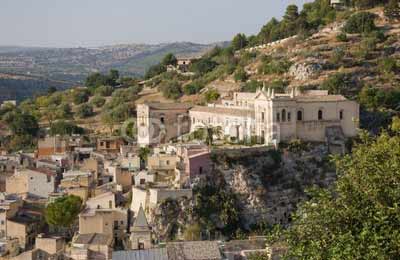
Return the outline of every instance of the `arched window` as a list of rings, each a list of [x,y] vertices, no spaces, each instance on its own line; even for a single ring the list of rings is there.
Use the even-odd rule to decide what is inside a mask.
[[[302,121],[303,119],[303,114],[301,110],[300,109],[297,113],[297,119],[298,121]]]
[[[324,111],[320,110],[318,112],[318,120],[322,120],[323,118],[323,112]]]
[[[285,122],[286,120],[286,111],[284,108],[282,111],[282,122]]]
[[[339,116],[340,120],[343,120],[343,114],[344,114],[343,110],[340,110]]]
[[[288,112],[287,115],[287,119],[289,123],[291,120],[291,112]]]

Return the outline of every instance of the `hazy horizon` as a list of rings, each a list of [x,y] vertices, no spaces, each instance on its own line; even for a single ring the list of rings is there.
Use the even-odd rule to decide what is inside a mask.
[[[58,48],[71,47],[101,47],[110,45],[129,44],[152,44],[182,42],[189,42],[206,44],[231,40],[236,33],[255,34],[272,17],[281,18],[288,4],[296,4],[301,8],[303,4],[310,0],[283,0],[278,3],[273,3],[263,0],[254,0],[237,3],[233,0],[225,0],[213,1],[209,0],[195,1],[173,0],[169,2],[156,0],[141,1],[129,0],[118,0],[114,1],[104,0],[42,0],[38,1],[20,0],[3,0],[0,10],[0,27],[3,34],[0,40],[0,46],[31,47],[54,47]]]

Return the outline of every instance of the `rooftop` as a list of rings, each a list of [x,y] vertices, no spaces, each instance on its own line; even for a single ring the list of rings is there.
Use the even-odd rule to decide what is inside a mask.
[[[112,236],[111,235],[95,233],[90,233],[92,234],[79,234],[74,241],[74,244],[81,244],[100,245],[110,245],[112,240]]]
[[[167,248],[154,248],[152,249],[143,250],[125,251],[114,251],[112,255],[112,259],[115,260],[168,260]]]
[[[195,106],[195,107],[191,109],[191,111],[196,112],[201,112],[217,114],[221,114],[234,116],[241,117],[252,117],[256,116],[254,110],[241,109],[227,108],[217,107],[199,106]]]
[[[136,232],[145,231],[149,231],[149,226],[142,206],[140,206],[137,217],[136,218],[133,225],[133,230],[131,231]]]
[[[150,103],[145,103],[145,105],[146,105],[153,109],[162,110],[173,110],[178,109],[176,110],[183,109],[187,110],[194,106],[192,104],[184,103],[161,103],[154,102]]]
[[[200,260],[209,259],[207,260],[221,259],[221,255],[217,241],[192,241],[190,242],[183,242],[167,243],[168,259],[173,260],[179,260],[183,259],[190,260]]]

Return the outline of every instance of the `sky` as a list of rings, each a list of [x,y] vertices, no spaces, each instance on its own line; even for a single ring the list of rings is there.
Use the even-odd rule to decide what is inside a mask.
[[[0,45],[6,46],[69,47],[92,47],[116,44],[135,43],[161,43],[183,41],[206,43],[229,40],[237,33],[254,34],[272,17],[281,18],[288,4],[296,4],[300,6],[311,0],[163,0],[4,0],[0,0]]]

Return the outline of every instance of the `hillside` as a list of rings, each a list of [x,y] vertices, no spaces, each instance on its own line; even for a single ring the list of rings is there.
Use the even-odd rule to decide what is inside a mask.
[[[179,56],[199,56],[216,44],[207,45],[184,42],[177,42],[171,43],[152,45],[146,44],[134,44],[107,46],[96,48],[43,48],[8,46],[0,47],[0,96],[12,98],[17,97],[21,100],[34,94],[39,94],[43,93],[50,87],[55,87],[58,89],[63,89],[77,85],[82,84],[84,80],[90,73],[97,72],[106,72],[112,69],[118,69],[123,76],[137,77],[141,77],[149,67],[159,62],[166,53],[173,53]]]

